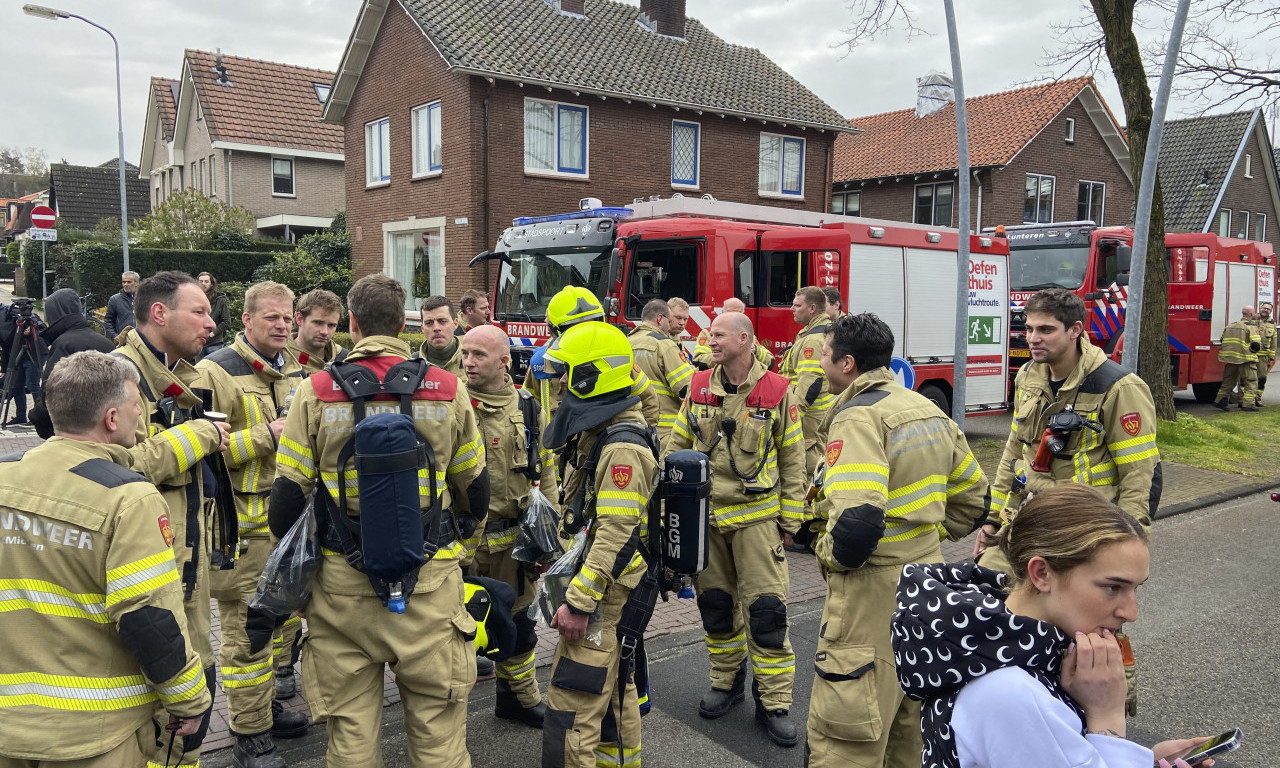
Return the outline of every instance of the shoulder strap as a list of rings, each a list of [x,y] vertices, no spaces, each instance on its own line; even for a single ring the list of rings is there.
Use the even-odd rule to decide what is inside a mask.
[[[719,398],[710,393],[712,370],[704,369],[694,373],[691,379],[689,394],[693,402],[698,404],[715,406],[719,404]]]
[[[527,432],[527,445],[528,457],[527,466],[524,473],[531,482],[539,479],[540,431],[538,406],[531,393],[524,389],[518,389],[518,403]]]
[[[234,347],[227,346],[215,351],[206,358],[220,367],[231,376],[240,376],[251,375],[255,373],[254,369],[248,364]]]
[[[334,381],[353,404],[354,423],[359,423],[365,416],[365,402],[382,391],[382,384],[370,369],[357,363],[350,363],[334,361],[325,367]]]
[[[154,395],[150,387],[140,366],[130,357],[122,352],[117,351],[110,353],[114,356],[127,360],[137,371],[139,376],[138,385],[140,390],[147,401],[155,403],[157,399]]]
[[[0,454],[0,463],[7,463],[20,461],[23,457],[28,449],[2,454]]]
[[[401,413],[412,416],[412,400],[414,393],[422,386],[431,364],[426,360],[416,356],[390,367],[380,385],[380,392],[397,396],[400,402]]]
[[[666,340],[670,340],[670,337],[664,334],[655,331],[651,331],[648,335],[655,339],[659,341]]]
[[[889,396],[890,392],[880,389],[869,389],[851,398],[847,401],[837,410],[836,415],[852,407],[868,406],[877,403]]]
[[[1104,394],[1118,381],[1128,375],[1129,371],[1121,365],[1107,358],[1100,366],[1089,373],[1082,382],[1078,390],[1080,394],[1097,395]]]
[[[789,389],[789,382],[786,378],[774,373],[766,371],[762,377],[757,381],[748,397],[747,404],[749,408],[756,408],[773,409],[782,401]]]
[[[830,324],[822,324],[811,329],[803,333],[802,336],[807,336],[820,333],[825,334],[830,328]]]
[[[103,486],[107,488],[115,488],[132,482],[148,482],[144,476],[106,459],[98,458],[91,458],[70,469],[72,473]]]

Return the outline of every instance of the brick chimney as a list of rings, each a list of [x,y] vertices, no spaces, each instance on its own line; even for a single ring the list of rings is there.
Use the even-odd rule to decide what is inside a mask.
[[[564,13],[570,13],[580,15],[585,15],[585,0],[560,0],[560,10]]]
[[[657,33],[680,38],[684,37],[686,14],[686,0],[640,0],[640,12],[646,15],[649,20],[655,24]]]

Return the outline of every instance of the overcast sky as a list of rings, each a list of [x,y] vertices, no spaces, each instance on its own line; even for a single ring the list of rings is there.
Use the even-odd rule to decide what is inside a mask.
[[[178,77],[183,49],[223,50],[227,54],[336,70],[360,4],[358,0],[53,0],[66,10],[89,18],[113,31],[121,46],[125,155],[129,162],[138,163],[150,75]],[[932,69],[950,70],[942,2],[921,0],[915,5],[928,10],[919,23],[935,35],[906,41],[900,33],[878,40],[849,55],[839,46],[850,13],[840,0],[688,0],[688,13],[727,41],[758,48],[848,118],[915,106],[914,79]],[[0,108],[0,144],[45,148],[50,160],[93,166],[117,155],[114,68],[110,40],[100,31],[77,20],[50,21],[22,14],[22,0],[0,0],[0,70],[6,74],[6,105]],[[999,91],[1054,74],[1041,66],[1044,52],[1057,46],[1048,24],[1081,13],[1075,2],[1052,3],[1041,0],[960,0],[956,2],[967,95],[972,96]],[[1094,73],[1111,108],[1123,122],[1123,112],[1114,83],[1107,72]],[[1172,102],[1170,118],[1198,114],[1198,106]],[[1156,29],[1149,37],[1163,44],[1164,32]]]

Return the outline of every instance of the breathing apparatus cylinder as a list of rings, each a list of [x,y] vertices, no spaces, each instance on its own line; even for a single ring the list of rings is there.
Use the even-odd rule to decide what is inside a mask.
[[[685,575],[697,574],[707,567],[709,556],[710,519],[709,502],[711,483],[709,457],[703,452],[692,450],[679,450],[667,455],[664,461],[664,469],[662,545],[664,565],[676,574]]]

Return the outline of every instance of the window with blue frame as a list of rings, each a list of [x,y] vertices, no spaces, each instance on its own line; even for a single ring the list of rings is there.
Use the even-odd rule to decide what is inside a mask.
[[[588,108],[582,106],[526,98],[525,103],[525,172],[559,174],[573,176],[586,176],[588,172]]]
[[[419,177],[439,173],[442,169],[441,115],[441,101],[435,101],[412,110],[412,137],[413,177]]]
[[[772,196],[803,197],[805,139],[773,134],[763,133],[760,135],[758,189],[761,195]]]
[[[671,175],[671,186],[694,188],[699,187],[700,157],[700,124],[693,122],[674,120],[672,124]]]

